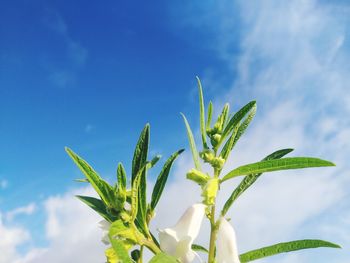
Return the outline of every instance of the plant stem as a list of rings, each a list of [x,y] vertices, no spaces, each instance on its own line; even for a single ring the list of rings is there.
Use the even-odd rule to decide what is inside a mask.
[[[217,231],[217,228],[215,220],[215,205],[213,205],[211,209],[210,220],[211,226],[210,241],[208,257],[208,263],[214,263],[215,261],[215,247]]]
[[[155,254],[157,254],[161,252],[160,248],[152,241],[154,240],[149,240],[147,239],[143,241],[145,246]]]

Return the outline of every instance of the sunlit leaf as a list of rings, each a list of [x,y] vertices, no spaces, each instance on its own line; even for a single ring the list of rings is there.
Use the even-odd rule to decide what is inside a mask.
[[[150,125],[148,124],[147,123],[141,133],[137,143],[135,149],[132,162],[132,184],[138,172],[141,168],[146,163],[147,159],[149,146],[150,136]]]
[[[184,120],[187,132],[189,142],[193,158],[196,169],[201,170],[201,164],[200,166],[199,156],[194,139],[193,134],[190,127],[188,122],[185,116],[181,113],[182,116]]]
[[[76,197],[87,205],[99,214],[105,219],[110,222],[113,222],[116,218],[108,214],[105,204],[102,201],[102,200],[92,197],[87,196],[83,196],[77,195]]]
[[[191,248],[196,251],[204,252],[207,253],[209,252],[206,248],[200,245],[196,244],[192,244]]]
[[[203,95],[202,86],[199,77],[196,77],[198,85],[199,97],[200,115],[200,128],[202,140],[203,146],[204,148],[208,148],[206,140],[206,133],[205,116],[205,112]]]
[[[115,252],[116,262],[117,263],[123,262],[124,263],[133,263],[133,262],[129,256],[128,252],[127,251],[123,245],[123,242],[115,239],[111,239],[111,243],[114,251]],[[112,260],[111,262],[113,262]]]
[[[163,167],[158,177],[152,192],[151,204],[150,205],[151,209],[154,210],[160,198],[168,178],[169,173],[173,163],[178,156],[185,150],[181,149],[170,156],[170,157],[166,162]]]
[[[74,179],[74,181],[81,183],[89,183],[88,179],[84,178],[82,179]]]
[[[283,170],[296,169],[317,167],[334,166],[332,162],[316,158],[306,157],[291,157],[289,158],[285,158],[273,160],[268,160],[241,166],[233,170],[223,177],[222,181],[225,181],[234,177],[242,175],[256,174],[266,172],[270,172]]]
[[[320,240],[306,239],[304,240],[299,240],[281,243],[266,247],[250,251],[240,255],[241,263],[248,262],[266,257],[267,257],[282,253],[306,249],[323,247],[336,248],[340,248],[340,246],[336,244],[326,241]]]
[[[257,174],[250,174],[244,177],[244,178],[231,194],[231,195],[226,202],[221,213],[223,217],[227,212],[235,200],[245,191],[263,174],[261,173]],[[279,159],[281,158],[292,151],[294,150],[292,149],[283,149],[274,152],[263,159],[263,161],[266,160]]]
[[[221,136],[221,139],[220,144],[228,137],[235,128],[243,119],[256,105],[256,101],[251,101],[243,107],[235,114],[231,118],[227,124]]]
[[[108,205],[113,206],[115,201],[115,195],[113,189],[113,187],[111,186],[99,176],[89,164],[70,149],[67,146],[65,149],[68,154],[76,164],[86,177],[92,186],[101,198],[104,203]]]
[[[138,190],[138,212],[137,216],[138,220],[141,224],[143,230],[146,230],[147,226],[146,216],[147,212],[147,188],[146,190],[147,184],[147,170],[150,169],[158,162],[161,157],[160,155],[156,155],[151,161],[146,163],[144,167],[142,169],[143,171],[140,176],[140,180]]]
[[[122,164],[123,163],[118,163],[117,174],[117,180],[119,189],[125,191],[126,189],[127,179],[126,172]]]
[[[211,122],[212,118],[213,106],[212,102],[210,101],[208,105],[207,119],[206,122],[206,130],[210,129]]]

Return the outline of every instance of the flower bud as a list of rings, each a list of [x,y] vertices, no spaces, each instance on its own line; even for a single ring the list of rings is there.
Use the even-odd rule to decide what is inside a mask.
[[[219,156],[220,157],[216,157],[210,162],[213,167],[217,169],[221,170],[225,162],[225,158],[224,160],[223,158]]]
[[[123,221],[124,222],[129,222],[131,221],[131,217],[129,213],[125,211],[124,211],[120,213],[120,217]]]
[[[221,139],[221,135],[217,133],[216,133],[209,139],[211,139],[211,143],[213,147],[216,147],[220,141]]]
[[[207,205],[213,205],[215,202],[215,200],[219,186],[219,179],[217,178],[211,178],[210,181],[209,179],[203,188],[202,195],[203,199],[204,197],[203,203]]]
[[[210,163],[215,157],[215,153],[214,155],[213,151],[209,150],[210,149],[206,149],[200,153],[200,157],[204,160],[204,162]]]
[[[198,170],[193,168],[187,174],[187,179],[189,179],[199,184],[199,185],[203,185],[207,183],[207,182],[210,178],[210,176],[209,175],[202,172]]]

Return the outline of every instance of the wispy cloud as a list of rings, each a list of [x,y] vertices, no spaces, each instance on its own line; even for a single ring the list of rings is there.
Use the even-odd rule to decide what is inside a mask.
[[[80,44],[81,43],[72,36],[69,31],[69,27],[62,16],[55,10],[48,9],[44,18],[44,22],[47,26],[53,33],[57,34],[61,37],[67,51],[65,55],[66,59],[65,66],[59,66],[55,64],[57,63],[51,61],[47,62],[47,65],[50,70],[49,76],[49,80],[58,87],[63,88],[70,86],[74,86],[76,79],[76,75],[79,70],[85,65],[88,57],[88,50]]]
[[[6,189],[8,186],[8,181],[5,179],[1,179],[0,182],[0,189]]]
[[[229,215],[236,229],[240,252],[256,247],[286,240],[309,237],[325,238],[343,245],[343,251],[330,252],[322,250],[312,254],[303,253],[269,259],[268,262],[349,262],[350,234],[348,230],[350,226],[348,178],[350,146],[350,120],[344,116],[350,116],[349,69],[348,27],[346,9],[340,9],[337,3],[326,4],[311,0],[284,2],[272,1],[223,1],[212,10],[215,16],[196,17],[196,21],[186,19],[187,25],[202,23],[209,27],[213,24],[217,27],[218,54],[227,61],[228,66],[238,69],[238,77],[232,80],[232,86],[225,96],[217,100],[216,104],[235,98],[241,98],[240,105],[251,99],[258,99],[259,111],[247,134],[239,143],[233,153],[228,170],[239,164],[259,160],[267,154],[282,147],[295,147],[297,155],[313,155],[337,162],[337,168],[266,174],[237,201]],[[31,251],[31,259],[23,262],[57,262],[83,260],[80,256],[86,256],[86,262],[103,261],[103,246],[99,243],[100,233],[97,227],[98,216],[72,197],[75,192],[69,192],[62,196],[52,197],[46,201],[46,212],[48,216],[46,231],[50,247]],[[184,155],[178,160],[173,181],[166,187],[166,196],[160,201],[156,218],[152,225],[153,229],[172,226],[187,206],[200,200],[198,187],[185,179],[185,172],[193,166],[189,153]],[[219,207],[232,190],[234,185],[223,185]],[[208,224],[204,224],[198,243],[206,245]],[[240,39],[232,38],[232,31],[236,26],[240,26]],[[232,52],[232,46],[236,46],[239,41],[240,53]],[[63,253],[67,246],[75,248],[67,254]],[[236,20],[231,18],[235,15],[239,18],[239,25]],[[62,31],[68,30],[62,25],[58,24]],[[86,195],[93,193],[87,189]],[[179,194],[179,189],[186,189]],[[213,18],[216,23],[210,23]]]
[[[37,208],[36,204],[35,203],[31,203],[27,205],[22,207],[15,208],[15,209],[8,212],[5,215],[6,220],[11,221],[17,216],[22,215],[30,215],[34,213]]]

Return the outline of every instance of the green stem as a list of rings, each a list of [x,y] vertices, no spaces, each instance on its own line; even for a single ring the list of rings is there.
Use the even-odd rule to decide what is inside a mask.
[[[214,263],[215,261],[215,247],[217,231],[217,228],[215,220],[215,205],[213,205],[211,210],[210,219],[211,228],[210,239],[209,249],[208,258],[208,263]]]
[[[155,254],[157,254],[161,252],[160,248],[152,241],[154,240],[147,240],[149,239],[143,241],[145,246],[152,252]]]

